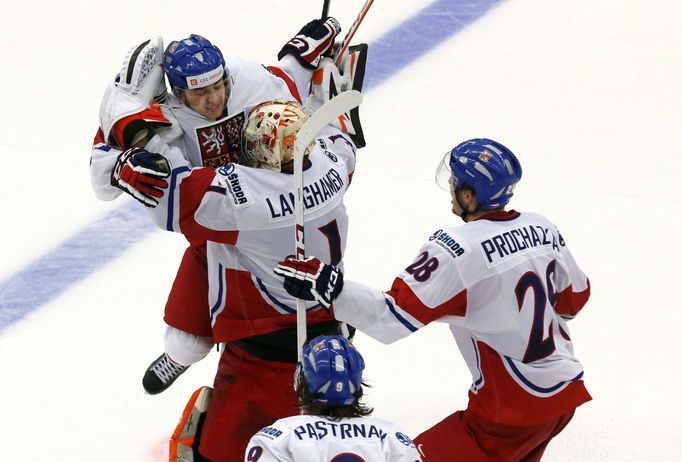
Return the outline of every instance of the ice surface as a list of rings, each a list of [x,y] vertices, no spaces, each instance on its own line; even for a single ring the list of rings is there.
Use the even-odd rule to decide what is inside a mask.
[[[346,257],[347,278],[386,288],[415,255],[423,240],[434,230],[457,221],[449,212],[449,197],[433,183],[434,169],[445,151],[463,139],[482,135],[502,141],[520,155],[525,176],[511,205],[519,210],[539,211],[556,222],[592,281],[593,298],[571,328],[577,354],[586,367],[585,381],[595,400],[579,408],[573,421],[545,452],[548,461],[682,461],[679,439],[681,352],[679,287],[681,166],[682,123],[682,5],[675,0],[639,1],[506,0],[487,12],[488,1],[378,1],[373,6],[355,39],[370,43],[371,88],[366,94],[361,113],[368,147],[360,151],[353,186],[346,197],[351,227]],[[0,198],[3,217],[0,250],[0,444],[4,458],[15,460],[160,461],[166,459],[166,442],[191,391],[213,381],[217,353],[192,368],[162,396],[145,396],[140,384],[143,371],[162,349],[162,309],[185,244],[183,237],[150,229],[132,201],[99,202],[89,189],[88,158],[101,96],[129,47],[155,34],[170,40],[200,32],[221,46],[224,53],[271,64],[280,46],[321,10],[321,2],[270,0],[266,18],[259,2],[200,2],[202,9],[188,10],[185,3],[153,1],[3,2],[0,24],[4,39],[0,52],[0,82],[4,89],[0,113]],[[389,347],[359,334],[357,342],[367,361],[366,375],[374,384],[367,397],[378,416],[399,422],[414,436],[465,404],[470,377],[445,326],[435,324]],[[347,28],[362,1],[332,2],[331,11]],[[486,12],[470,25],[468,15]]]

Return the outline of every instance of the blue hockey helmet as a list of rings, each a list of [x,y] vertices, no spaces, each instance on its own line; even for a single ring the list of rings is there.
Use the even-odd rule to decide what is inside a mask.
[[[163,60],[163,68],[171,87],[176,95],[179,89],[189,89],[205,87],[225,78],[225,62],[221,51],[207,39],[197,34],[192,34],[188,38],[171,42],[165,50]]]
[[[314,402],[331,406],[351,406],[357,403],[357,392],[362,388],[362,372],[364,368],[364,361],[361,355],[349,341],[341,335],[327,336],[322,335],[313,339],[303,347],[302,374],[308,389],[312,396]]]
[[[452,180],[455,189],[467,186],[474,190],[479,207],[484,210],[504,207],[513,195],[514,188],[522,176],[522,168],[517,158],[507,147],[493,140],[482,138],[477,138],[462,142],[445,155],[436,174],[436,181],[442,187],[449,189],[445,182]]]

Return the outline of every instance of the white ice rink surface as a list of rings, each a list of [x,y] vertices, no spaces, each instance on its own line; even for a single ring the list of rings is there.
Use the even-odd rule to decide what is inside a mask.
[[[682,168],[682,4],[677,0],[507,0],[366,94],[361,113],[368,146],[360,152],[353,186],[346,197],[351,223],[345,277],[383,288],[412,260],[423,241],[436,229],[453,224],[448,194],[433,184],[433,172],[444,152],[468,137],[491,137],[509,146],[523,162],[524,177],[511,204],[516,209],[542,212],[556,222],[592,282],[592,299],[571,326],[577,355],[585,365],[585,382],[595,400],[579,408],[571,424],[548,446],[545,461],[682,461],[680,333],[680,207]],[[195,2],[195,12],[184,2],[118,0],[57,2],[4,0],[0,9],[0,87],[1,213],[0,284],[129,199],[106,203],[96,200],[89,186],[88,161],[101,95],[129,47],[154,34],[169,40],[200,32],[219,45],[223,52],[272,65],[280,46],[320,11],[321,1]],[[185,244],[182,236],[155,231],[45,304],[0,332],[0,459],[16,461],[167,461],[167,440],[192,390],[212,383],[218,357],[215,352],[180,378],[165,394],[145,396],[139,380],[148,364],[162,351],[162,309]],[[377,416],[399,422],[413,437],[465,404],[470,376],[446,327],[433,325],[389,347],[358,334],[357,343],[367,362],[366,376],[374,385],[367,397]],[[428,0],[376,0],[355,41],[372,42],[429,4]],[[330,10],[347,28],[362,0],[334,1]],[[37,288],[27,282],[26,295]]]

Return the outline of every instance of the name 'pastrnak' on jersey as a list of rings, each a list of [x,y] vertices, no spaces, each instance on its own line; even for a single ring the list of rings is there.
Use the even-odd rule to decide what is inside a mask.
[[[366,425],[363,423],[337,423],[320,420],[313,423],[306,423],[295,428],[293,432],[297,439],[302,440],[306,438],[311,439],[321,440],[328,436],[341,439],[362,438],[370,438],[375,437],[382,440],[386,437],[386,433],[379,428],[373,425]]]
[[[334,422],[323,416],[305,415],[298,415],[281,419],[262,429],[252,437],[246,452],[248,460],[263,462],[285,462],[302,461],[309,462],[350,461],[395,462],[420,462],[422,459],[414,443],[397,425],[371,416],[346,418]]]

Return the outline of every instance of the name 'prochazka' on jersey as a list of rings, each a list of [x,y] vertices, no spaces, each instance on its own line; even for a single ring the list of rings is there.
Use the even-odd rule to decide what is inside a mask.
[[[551,246],[553,250],[560,251],[559,242],[563,241],[559,235],[558,239],[551,230],[541,225],[536,224],[517,228],[495,235],[479,243],[482,248],[489,264],[494,264],[499,263],[504,257],[512,257],[518,254],[522,254],[526,251],[530,251],[539,246]]]

